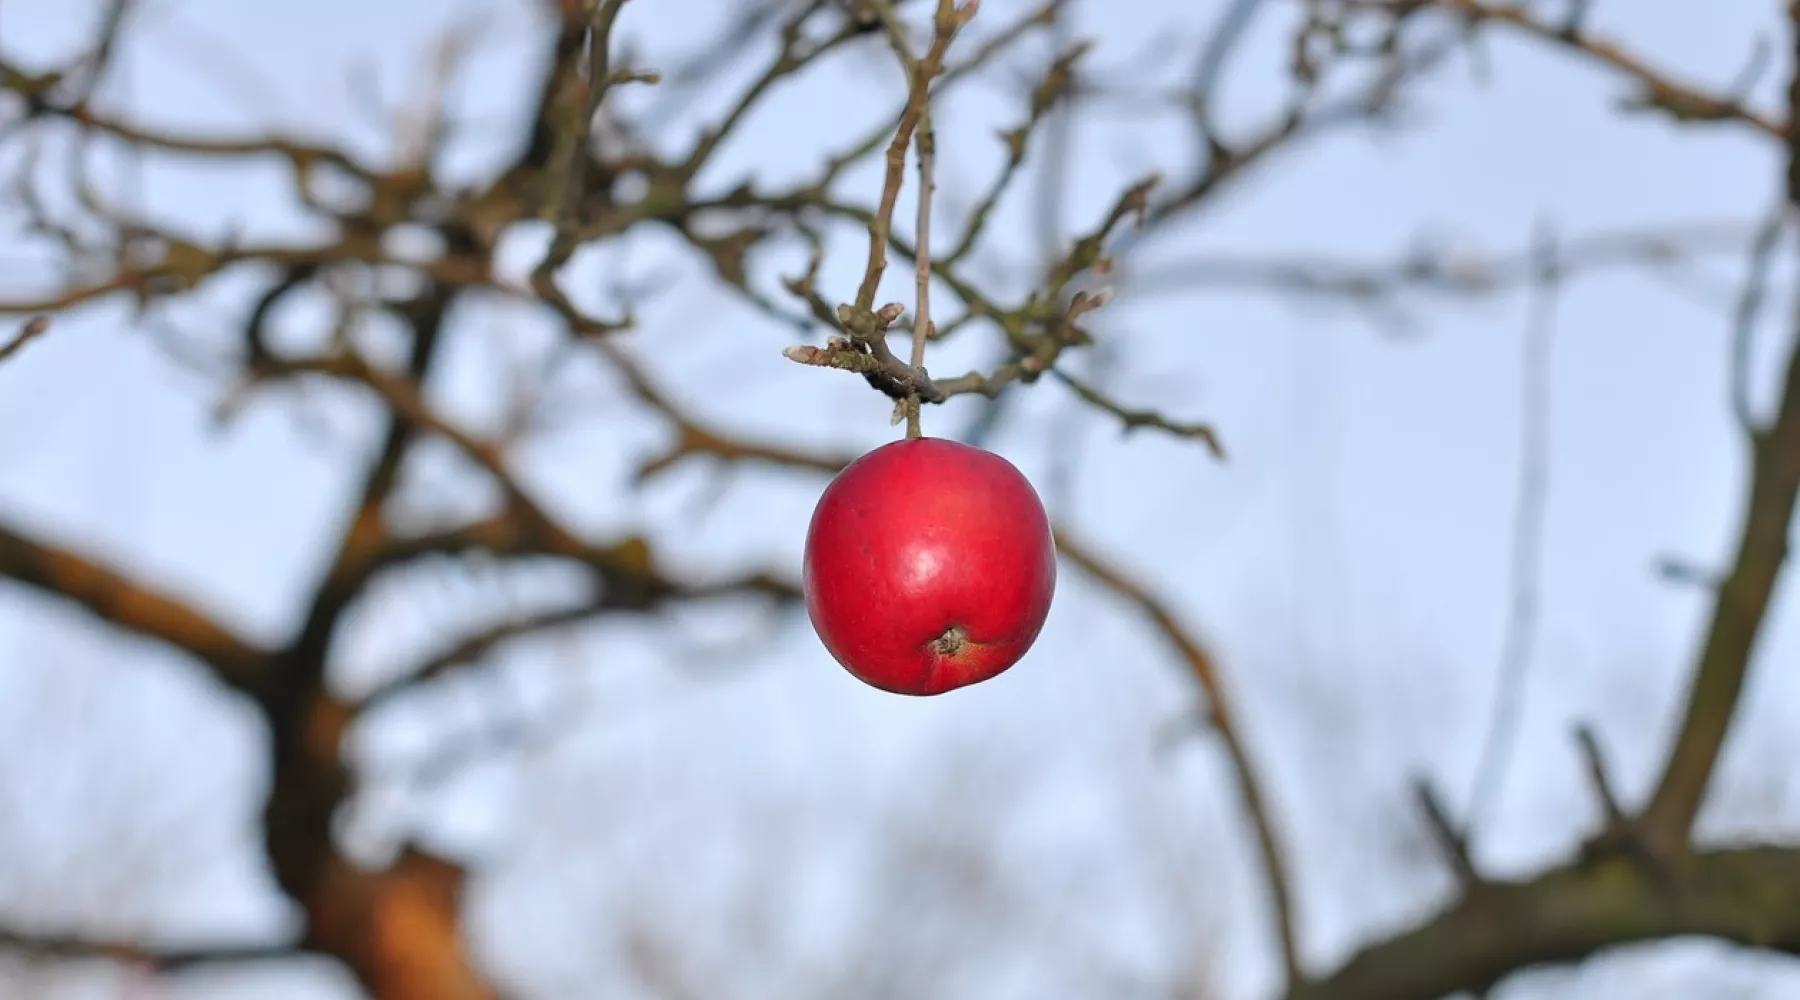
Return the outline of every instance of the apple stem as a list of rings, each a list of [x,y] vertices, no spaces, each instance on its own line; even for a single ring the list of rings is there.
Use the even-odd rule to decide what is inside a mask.
[[[932,198],[934,191],[935,132],[929,109],[929,89],[920,99],[921,108],[919,125],[915,133],[915,144],[919,182],[916,225],[916,296],[910,364],[914,370],[923,370],[926,345],[932,331],[930,312],[931,255],[929,245]],[[916,439],[922,436],[921,421],[922,403],[916,390],[906,400],[906,438]],[[929,88],[930,80],[926,78],[918,84],[923,88]]]

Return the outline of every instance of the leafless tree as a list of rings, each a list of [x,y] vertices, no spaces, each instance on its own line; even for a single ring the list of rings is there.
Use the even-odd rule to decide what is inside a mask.
[[[289,939],[177,946],[18,923],[0,941],[36,964],[101,958],[156,977],[198,966],[325,956],[380,1000],[447,1000],[508,994],[462,921],[471,860],[417,838],[359,857],[345,818],[392,781],[413,785],[541,733],[545,719],[483,696],[479,721],[395,774],[363,749],[388,726],[457,729],[456,682],[479,685],[499,658],[600,621],[666,622],[715,608],[776,628],[797,613],[797,566],[702,567],[648,526],[577,524],[519,459],[539,434],[585,420],[601,435],[611,426],[565,388],[568,371],[597,371],[661,436],[628,477],[645,491],[678,474],[831,476],[853,456],[847,444],[726,415],[711,399],[685,397],[661,374],[725,343],[722,334],[643,327],[669,282],[624,265],[641,241],[676,248],[677,276],[795,333],[758,348],[791,359],[784,380],[851,386],[915,429],[966,403],[978,441],[1031,393],[1052,392],[1124,429],[1190,440],[1197,456],[1226,460],[1231,429],[1134,403],[1090,373],[1117,345],[1105,317],[1119,300],[1211,284],[1349,306],[1392,324],[1430,296],[1471,299],[1521,287],[1545,300],[1584,271],[1752,250],[1754,278],[1732,303],[1743,380],[1789,206],[1764,223],[1545,238],[1513,258],[1468,260],[1430,249],[1394,262],[1145,257],[1141,248],[1182,228],[1267,164],[1332,131],[1396,127],[1433,70],[1503,33],[1605,71],[1630,89],[1627,111],[1748,135],[1787,165],[1787,203],[1800,203],[1800,75],[1779,108],[1679,80],[1588,27],[1587,6],[1457,0],[1319,0],[1291,6],[1291,99],[1261,123],[1222,125],[1214,100],[1256,0],[1232,0],[1212,34],[1178,44],[1179,75],[1100,66],[1070,23],[1079,2],[755,0],[687,36],[627,46],[620,27],[645,0],[551,0],[534,103],[515,116],[505,158],[470,172],[445,166],[469,124],[451,119],[446,91],[479,42],[479,30],[391,42],[427,49],[433,87],[370,142],[277,129],[230,134],[176,128],[114,96],[116,64],[150,6],[109,0],[81,53],[60,62],[0,51],[8,214],[18,246],[52,267],[52,278],[0,300],[20,326],[0,343],[0,361],[18,372],[74,318],[110,307],[212,387],[223,423],[269,401],[376,414],[377,429],[291,628],[269,640],[77,537],[56,537],[0,510],[0,575],[28,594],[174,652],[262,726],[266,798],[257,820],[267,871],[304,918]],[[1484,874],[1468,847],[1476,827],[1421,781],[1415,806],[1458,890],[1449,902],[1325,969],[1305,961],[1287,845],[1229,682],[1188,612],[1065,524],[1055,538],[1066,568],[1164,643],[1232,777],[1288,1000],[1420,1000],[1488,990],[1523,971],[1566,965],[1627,944],[1699,935],[1762,951],[1800,955],[1800,851],[1790,838],[1726,847],[1693,837],[1775,596],[1800,480],[1800,349],[1794,349],[1769,413],[1737,396],[1749,473],[1733,561],[1711,576],[1712,611],[1658,781],[1641,803],[1615,793],[1600,732],[1576,732],[1600,822],[1561,862],[1517,879]],[[692,921],[621,889],[611,942],[640,988],[662,996],[944,997],[965,989],[964,966],[1042,956],[1060,970],[1112,970],[1070,993],[1115,996],[1208,996],[1205,915],[1175,904],[1168,925],[1200,955],[1161,980],[1121,972],[1047,909],[959,953],[990,912],[1034,913],[993,861],[989,792],[949,789],[895,828],[854,911],[873,924],[906,914],[905,932],[870,931],[856,961],[806,970],[719,966]],[[861,122],[826,122],[834,154],[722,178],[716,166],[772,100],[864,63],[898,66],[905,93]],[[1066,123],[1126,111],[1191,137],[1192,162],[1121,185],[1083,218],[1071,206]],[[265,178],[274,167],[296,225],[235,231],[142,208],[127,176],[163,168]],[[953,103],[979,86],[1003,87],[1013,114],[994,173],[968,188],[948,185],[938,148]],[[516,364],[485,366],[491,413],[444,402],[445,356],[474,342],[472,310],[549,332],[509,341]],[[1512,628],[1529,631],[1541,484],[1522,476]],[[369,631],[400,585],[409,603],[436,587],[441,611],[392,652]],[[1044,259],[1008,260],[994,240],[1035,177]],[[1178,890],[1195,860],[1146,821],[1144,862]],[[1520,637],[1504,658],[1489,760],[1505,759]],[[778,907],[793,888],[772,868],[743,897]],[[673,140],[661,125],[680,112],[713,124]],[[956,375],[924,364],[928,356],[978,359]],[[183,307],[211,306],[213,337]],[[508,263],[541,236],[528,270]]]

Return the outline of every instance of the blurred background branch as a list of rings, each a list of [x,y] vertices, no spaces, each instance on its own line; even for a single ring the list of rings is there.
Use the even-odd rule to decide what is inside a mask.
[[[115,1],[7,5],[0,18],[0,216],[14,233],[0,310],[21,324],[0,340],[0,643],[1,983],[8,995],[375,997],[1105,997],[1420,1000],[1454,995],[1569,996],[1635,944],[1729,943],[1706,974],[1780,991],[1796,974],[1745,954],[1800,955],[1800,817],[1778,803],[1738,837],[1745,781],[1781,799],[1795,699],[1767,669],[1800,639],[1780,584],[1800,481],[1800,364],[1786,220],[1800,194],[1800,54],[1800,26],[1585,3],[1384,0],[1112,6],[1086,1],[793,0],[680,7],[619,0],[500,0],[450,12],[411,0],[291,9]],[[906,702],[855,687],[804,631],[797,540],[826,479],[884,439],[897,401],[924,430],[1007,453],[1050,499],[1066,579],[1044,639],[1018,671],[952,698]],[[1678,599],[1627,576],[1670,544],[1719,550]],[[224,65],[296,91],[295,108],[244,107]],[[1424,860],[1377,866],[1382,836],[1416,827],[1432,842]],[[1196,717],[1207,764],[1157,753],[1161,734]],[[1654,995],[1655,957],[1584,995]],[[1443,774],[1474,771],[1469,803],[1445,802]],[[1546,220],[1530,246],[1510,247],[1521,215]]]

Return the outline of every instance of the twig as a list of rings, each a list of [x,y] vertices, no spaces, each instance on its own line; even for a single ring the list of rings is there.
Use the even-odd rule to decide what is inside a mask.
[[[1611,772],[1595,731],[1587,723],[1574,726],[1573,734],[1583,762],[1583,768],[1591,793],[1600,810],[1600,823],[1596,832],[1584,839],[1576,856],[1576,864],[1590,866],[1611,859],[1627,859],[1636,863],[1655,882],[1665,888],[1674,888],[1681,873],[1673,858],[1663,851],[1647,836],[1645,827],[1622,808],[1610,777]]]
[[[556,229],[552,245],[531,275],[534,286],[553,287],[553,275],[570,260],[581,241],[581,208],[586,194],[589,145],[593,121],[613,83],[610,59],[611,35],[616,19],[626,0],[585,0],[585,22],[579,30],[579,44],[567,44],[574,39],[564,39],[560,91],[554,103],[554,140],[546,170],[543,213]]]
[[[929,99],[932,80],[943,71],[945,55],[953,38],[978,12],[979,0],[969,0],[958,7],[953,0],[938,0],[932,41],[924,57],[915,59],[907,49],[904,33],[887,0],[870,0],[872,10],[883,19],[899,59],[908,72],[908,99],[888,147],[884,181],[877,209],[864,220],[869,236],[869,258],[854,303],[841,304],[834,316],[848,339],[835,339],[823,349],[809,346],[791,347],[782,353],[791,360],[810,365],[845,369],[862,373],[871,385],[896,400],[908,421],[908,437],[920,436],[918,409],[922,401],[940,402],[945,397],[923,368],[923,346],[930,329],[928,287],[934,270],[928,249],[932,145],[929,121]],[[877,310],[874,306],[890,243],[895,242],[892,222],[903,180],[906,155],[917,135],[919,139],[921,184],[919,207],[921,230],[913,255],[918,264],[919,290],[912,363],[901,361],[886,342],[889,331],[905,309],[893,302]],[[804,281],[789,281],[790,291],[811,292]]]
[[[1060,530],[1054,536],[1059,553],[1093,579],[1144,613],[1183,662],[1207,699],[1207,719],[1225,749],[1238,790],[1254,832],[1269,894],[1285,972],[1291,984],[1303,979],[1296,936],[1292,892],[1282,848],[1268,803],[1248,750],[1239,731],[1225,687],[1210,653],[1178,620],[1171,609],[1152,592],[1100,558]]]
[[[1601,806],[1605,830],[1622,830],[1629,821],[1611,784],[1610,773],[1596,734],[1590,726],[1583,724],[1575,728],[1574,735],[1583,758],[1585,772],[1596,800]]]
[[[1553,45],[1574,50],[1635,82],[1642,89],[1625,106],[1629,108],[1661,110],[1681,122],[1736,122],[1750,126],[1771,137],[1784,137],[1787,124],[1759,113],[1735,98],[1717,96],[1675,79],[1611,41],[1585,33],[1577,22],[1552,23],[1533,14],[1531,5],[1515,3],[1495,3],[1484,0],[1343,0],[1344,5],[1353,9],[1385,11],[1397,15],[1424,7],[1434,7],[1475,23],[1487,22],[1504,25]]]
[[[290,959],[305,953],[297,944],[228,944],[188,947],[167,947],[118,941],[103,941],[77,934],[42,933],[10,928],[0,928],[0,951],[11,951],[43,958],[110,958],[165,973],[209,963],[251,962]]]
[[[1769,273],[1787,216],[1788,207],[1784,204],[1773,211],[1758,230],[1750,249],[1748,275],[1733,310],[1731,364],[1731,405],[1741,430],[1746,434],[1754,433],[1757,423],[1751,398],[1751,388],[1755,333],[1766,297]]]
[[[1557,295],[1561,280],[1558,248],[1548,230],[1541,230],[1537,242],[1537,283],[1523,342],[1520,407],[1521,435],[1509,571],[1510,602],[1499,656],[1493,709],[1473,778],[1464,830],[1466,836],[1478,826],[1499,794],[1518,729],[1535,636],[1538,611],[1539,567],[1542,558],[1550,437],[1552,339]]]
[[[855,300],[857,312],[872,311],[885,265],[892,220],[902,185],[906,151],[911,147],[914,134],[926,114],[930,81],[942,70],[944,58],[957,30],[976,14],[979,0],[968,0],[959,8],[951,0],[938,0],[933,39],[925,56],[911,65],[908,100],[896,126],[893,140],[889,143],[883,186],[877,208],[869,224],[869,248],[867,266]],[[891,19],[888,0],[873,0],[872,7]],[[905,60],[904,38],[895,38],[894,43]]]
[[[356,701],[358,712],[368,712],[391,701],[400,693],[437,678],[456,668],[479,660],[496,649],[518,638],[533,636],[584,623],[618,608],[603,594],[599,599],[577,605],[515,615],[466,636],[369,691]]]
[[[930,120],[928,96],[916,142],[917,167],[919,176],[916,230],[916,301],[910,363],[914,369],[923,370],[927,342],[932,333],[929,298],[932,277],[930,247],[929,243],[932,199],[935,187],[933,170],[935,151],[935,133]],[[916,439],[922,436],[921,421],[921,402],[916,389],[906,400],[907,437]],[[949,7],[949,0],[942,0],[940,14]]]
[[[28,343],[46,331],[51,324],[48,315],[39,315],[28,320],[14,335],[10,340],[0,344],[0,361],[5,361],[18,352]]]
[[[1194,70],[1192,92],[1198,100],[1202,115],[1206,115],[1219,79],[1226,63],[1234,52],[1262,4],[1262,0],[1231,0],[1231,4],[1221,16],[1203,46]]]
[[[1022,157],[1031,125],[1040,117],[1044,122],[1043,153],[1035,187],[1034,238],[1043,258],[1037,262],[1042,279],[1054,273],[1059,249],[1066,245],[1069,215],[1074,193],[1072,183],[1077,117],[1069,99],[1077,88],[1076,63],[1091,49],[1092,41],[1077,42],[1073,17],[1062,17],[1053,28],[1053,45],[1059,54],[1032,95],[1032,121],[1017,132],[1016,156]],[[1044,424],[1043,436],[1051,443],[1043,490],[1046,505],[1060,521],[1071,516],[1072,499],[1080,492],[1074,487],[1088,437],[1080,431],[1084,415],[1080,406],[1065,407]],[[1019,397],[996,396],[983,409],[986,428],[977,427],[983,436],[990,434]],[[1085,361],[1088,372],[1105,367],[1106,355],[1096,344],[1096,350],[1051,369],[1067,381],[1068,369]],[[967,443],[978,444],[982,437],[971,437]]]
[[[1640,822],[1654,854],[1672,858],[1687,852],[1691,832],[1731,726],[1787,558],[1789,533],[1800,494],[1800,324],[1790,325],[1791,343],[1775,414],[1767,426],[1748,432],[1751,462],[1746,505],[1732,562],[1716,591],[1713,610],[1686,697],[1682,721]],[[1786,199],[1790,208],[1800,206],[1800,68],[1796,67],[1788,85],[1788,122],[1783,136],[1786,146]],[[1789,7],[1791,26],[1800,28],[1800,8]]]
[[[1452,819],[1431,782],[1421,777],[1414,782],[1414,795],[1434,841],[1465,893],[1476,891],[1483,883],[1472,859],[1467,836]]]
[[[1053,249],[1061,243],[1066,195],[1064,160],[1068,158],[1071,115],[1059,113],[1069,93],[1077,62],[1091,49],[1091,42],[1068,43],[1061,30],[1067,21],[1059,19],[1057,41],[1062,50],[1032,91],[1027,117],[1021,124],[1000,134],[1008,156],[981,198],[969,212],[960,238],[949,252],[938,258],[947,264],[961,263],[975,249],[1003,195],[1010,189],[1031,147],[1032,134],[1041,125],[1045,132],[1041,177],[1035,185],[1039,206],[1033,217],[1037,223],[1035,236],[1047,256],[1046,271],[1054,264]]]
[[[1453,255],[1425,247],[1378,262],[1301,254],[1255,258],[1247,255],[1197,257],[1134,268],[1125,285],[1136,294],[1226,290],[1264,291],[1294,298],[1320,297],[1373,306],[1384,305],[1406,294],[1472,299],[1498,295],[1536,282],[1536,249],[1491,254]],[[1561,240],[1559,259],[1564,276],[1619,267],[1661,268],[1696,258],[1741,253],[1746,238],[1754,238],[1756,225],[1719,222],[1602,231]]]
[[[1085,402],[1118,418],[1126,434],[1143,427],[1155,428],[1178,437],[1199,440],[1215,458],[1222,460],[1226,457],[1223,446],[1214,428],[1206,423],[1176,421],[1152,410],[1127,407],[1059,367],[1053,370],[1054,376]]]

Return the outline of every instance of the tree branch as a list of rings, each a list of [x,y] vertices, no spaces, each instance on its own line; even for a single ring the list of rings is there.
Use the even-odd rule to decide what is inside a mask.
[[[1344,0],[1345,6],[1360,9],[1384,10],[1399,18],[1422,7],[1434,7],[1475,23],[1497,23],[1552,45],[1570,49],[1634,82],[1640,90],[1631,103],[1639,108],[1656,108],[1681,122],[1736,122],[1778,139],[1786,133],[1788,124],[1755,111],[1734,96],[1718,96],[1679,80],[1609,40],[1584,32],[1578,18],[1555,23],[1533,13],[1529,4],[1487,2],[1483,0]]]
[[[1705,936],[1750,947],[1800,955],[1800,848],[1765,846],[1697,853],[1679,885],[1671,890],[1652,868],[1622,855],[1555,869],[1522,882],[1490,882],[1412,930],[1359,951],[1329,976],[1297,986],[1286,994],[1286,1000],[1429,1000],[1484,990],[1517,971],[1543,965],[1583,960],[1607,948],[1670,937]]]
[[[1519,452],[1507,581],[1509,599],[1495,677],[1494,699],[1471,784],[1462,829],[1465,837],[1471,837],[1500,796],[1523,712],[1527,677],[1532,663],[1536,637],[1550,460],[1553,344],[1556,308],[1562,281],[1561,253],[1556,239],[1545,228],[1538,237],[1538,277],[1522,342]]]
[[[30,319],[9,339],[0,342],[0,361],[7,360],[48,329],[50,324],[48,316],[40,315]]]
[[[584,624],[610,614],[646,610],[642,602],[633,598],[645,588],[633,587],[620,594],[610,592],[619,588],[603,588],[599,596],[585,603],[519,614],[468,634],[361,697],[356,710],[365,713],[416,685],[476,660],[513,641],[562,628]],[[766,574],[754,575],[696,587],[654,587],[667,600],[697,601],[737,594],[761,596],[782,604],[796,603],[800,598],[798,586]]]
[[[1742,689],[1785,563],[1796,503],[1800,496],[1800,329],[1790,329],[1791,341],[1777,413],[1767,427],[1748,429],[1751,457],[1747,504],[1733,561],[1714,593],[1714,608],[1688,693],[1682,722],[1642,819],[1644,836],[1652,850],[1671,858],[1686,844],[1735,715]],[[1795,67],[1789,90],[1790,117],[1786,130],[1786,196],[1790,209],[1800,207],[1800,66]],[[1791,7],[1796,49],[1800,49],[1800,7]]]
[[[78,934],[37,932],[0,926],[0,949],[37,958],[64,960],[103,958],[116,960],[166,973],[204,964],[277,960],[291,958],[304,954],[304,950],[292,943],[250,944],[227,944],[181,947],[167,947],[136,943],[102,940]]]
[[[1232,707],[1212,656],[1155,594],[1059,530],[1055,533],[1058,552],[1090,577],[1143,612],[1192,674],[1207,699],[1207,718],[1225,749],[1248,817],[1254,831],[1277,931],[1284,968],[1290,983],[1301,978],[1291,885],[1280,839],[1255,767],[1236,724]]]
[[[269,653],[191,607],[88,557],[38,541],[0,524],[0,575],[80,606],[114,626],[183,651],[208,667],[216,679],[234,690],[254,694],[262,690]]]
[[[1660,850],[1677,849],[1688,836],[1732,722],[1746,675],[1784,564],[1796,500],[1800,493],[1800,342],[1790,352],[1781,404],[1773,423],[1752,435],[1749,502],[1740,531],[1733,563],[1716,590],[1714,609],[1689,689],[1683,720],[1643,819]]]

